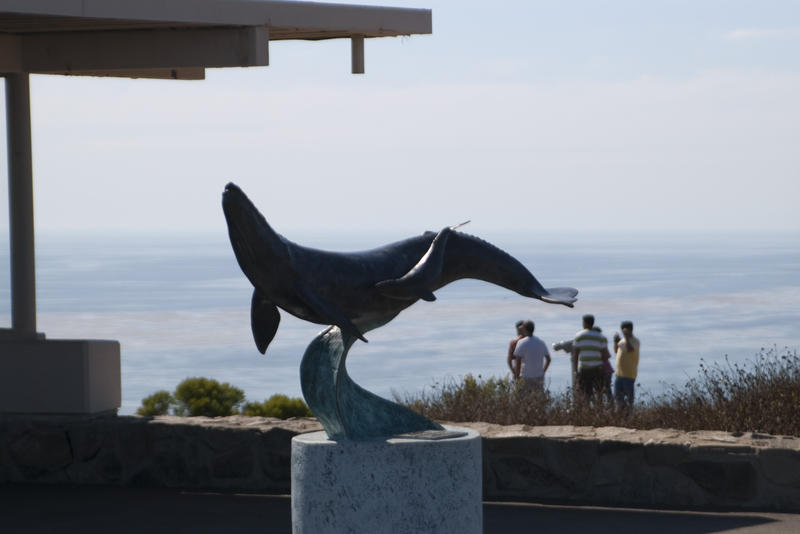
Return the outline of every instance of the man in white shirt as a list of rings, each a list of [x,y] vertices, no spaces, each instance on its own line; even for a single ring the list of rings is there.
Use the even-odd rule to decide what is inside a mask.
[[[539,338],[533,335],[535,324],[529,320],[524,322],[521,329],[524,337],[517,342],[514,351],[514,363],[513,370],[515,379],[523,378],[524,382],[523,390],[544,392],[544,375],[550,364],[551,360],[546,344]]]

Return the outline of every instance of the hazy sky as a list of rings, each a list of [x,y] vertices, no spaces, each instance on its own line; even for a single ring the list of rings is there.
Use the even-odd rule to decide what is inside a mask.
[[[507,1],[385,1],[372,4],[433,9],[433,35],[366,40],[366,75],[349,74],[349,41],[271,43],[269,68],[208,69],[206,81],[163,81],[32,76],[34,174],[37,231],[68,229],[224,230],[219,194],[230,179],[242,186],[278,231],[352,230],[421,231],[472,219],[473,234],[515,229],[525,231],[800,231],[800,1]],[[7,188],[0,189],[0,229],[7,233]]]

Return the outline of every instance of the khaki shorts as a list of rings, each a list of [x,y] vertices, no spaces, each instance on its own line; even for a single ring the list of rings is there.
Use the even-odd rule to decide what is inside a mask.
[[[544,377],[528,378],[523,377],[523,381],[522,388],[523,392],[534,392],[532,391],[540,392],[544,392]]]

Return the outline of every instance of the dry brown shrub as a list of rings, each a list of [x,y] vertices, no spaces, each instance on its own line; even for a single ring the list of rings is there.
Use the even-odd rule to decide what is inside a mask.
[[[731,363],[726,356],[723,363],[708,364],[701,360],[699,374],[681,387],[671,386],[663,394],[652,396],[638,393],[634,408],[630,414],[599,396],[590,402],[569,390],[556,394],[523,392],[514,381],[507,378],[465,376],[462,381],[435,385],[432,392],[395,399],[399,402],[432,419],[451,421],[480,421],[501,424],[603,426],[620,426],[639,429],[670,428],[685,430],[720,430],[734,432],[752,432],[800,436],[800,359],[796,351],[785,349],[781,353],[775,347],[761,350],[754,359],[743,364]]]

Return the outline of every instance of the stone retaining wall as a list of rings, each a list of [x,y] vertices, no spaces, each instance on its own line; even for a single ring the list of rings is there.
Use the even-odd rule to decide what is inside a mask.
[[[800,512],[800,439],[794,437],[717,432],[641,431],[620,428],[499,426],[482,423],[456,423],[480,431],[483,442],[483,500],[500,500],[667,507],[727,508]],[[314,419],[281,420],[236,416],[227,418],[127,417],[96,418],[0,416],[0,483],[93,484],[290,493],[290,440],[297,433],[321,430]]]
[[[717,508],[800,511],[800,438],[744,433],[710,432],[683,432],[663,429],[643,431],[620,428],[498,426],[478,423],[470,425],[484,435],[484,498],[502,500],[575,502],[614,505]]]

